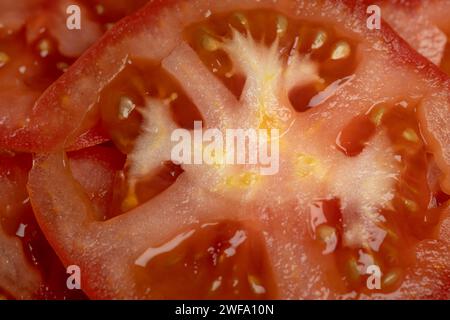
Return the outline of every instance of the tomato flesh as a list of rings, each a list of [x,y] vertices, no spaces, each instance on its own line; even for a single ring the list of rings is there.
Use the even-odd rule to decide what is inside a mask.
[[[367,291],[365,269],[375,263],[385,270],[383,292],[395,291],[402,282],[403,270],[413,262],[412,254],[409,248],[431,234],[441,215],[433,208],[427,209],[432,195],[426,182],[427,166],[426,152],[417,123],[414,102],[400,101],[392,104],[386,103],[377,104],[365,114],[353,118],[342,130],[336,138],[336,145],[347,157],[354,157],[361,153],[373,137],[377,130],[386,130],[402,169],[391,208],[383,210],[381,214],[386,220],[378,225],[387,234],[378,251],[371,250],[369,245],[351,249],[345,246],[342,239],[343,219],[334,218],[313,228],[312,235],[320,243],[325,244],[324,252],[333,254],[349,290]],[[131,62],[102,93],[99,105],[102,111],[102,120],[117,146],[125,153],[133,151],[133,141],[139,136],[142,118],[138,110],[144,107],[148,98],[169,99],[174,93],[177,98],[168,101],[176,122],[184,127],[201,117],[195,106],[173,79],[163,71],[157,63]],[[221,39],[230,37],[232,27],[244,33],[248,30],[256,41],[265,41],[268,46],[278,36],[275,32],[284,18],[275,12],[252,11],[214,16],[206,22],[187,28],[185,36],[206,66],[239,98],[246,78],[234,68],[231,60],[223,50],[212,48]],[[313,102],[325,94],[323,89],[349,76],[354,71],[356,60],[356,46],[352,40],[339,38],[335,32],[316,25],[287,21],[288,28],[282,31],[281,50],[282,56],[288,60],[291,49],[309,55],[321,64],[320,75],[323,81],[314,85],[306,100],[303,95],[296,99],[295,92],[305,93],[305,87],[296,88],[290,96],[290,102],[298,112],[307,112]],[[150,199],[165,188],[157,189],[148,187],[166,181],[169,186],[181,172],[174,174],[161,181],[150,180],[141,183],[138,200],[133,207]],[[334,215],[342,215],[338,205],[332,201],[324,201],[319,206],[325,211],[334,211]],[[343,59],[331,59],[336,54],[336,44],[348,44]],[[125,119],[120,113],[125,99],[129,99],[133,107]],[[121,200],[125,202],[130,193],[123,191]],[[204,289],[192,294],[197,297],[204,293]],[[132,208],[122,206],[122,212]],[[161,286],[156,292],[165,291]],[[159,79],[154,85],[153,79]],[[209,284],[212,280],[203,280]],[[196,282],[190,278],[189,283]]]
[[[387,64],[387,60],[369,59],[377,56],[361,38],[341,36],[342,32],[318,23],[296,21],[271,10],[252,10],[213,15],[204,22],[191,24],[182,35],[185,43],[173,49],[162,61],[127,55],[123,69],[103,88],[92,114],[99,115],[102,127],[110,135],[115,146],[127,159],[120,175],[115,213],[83,231],[82,248],[100,247],[94,252],[67,257],[67,252],[76,252],[64,235],[54,234],[53,245],[65,260],[76,259],[91,270],[100,269],[93,279],[107,279],[106,285],[93,281],[87,290],[92,297],[199,298],[267,298],[321,295],[310,287],[330,284],[332,298],[353,293],[358,297],[408,292],[412,271],[420,260],[420,248],[435,235],[445,213],[446,196],[437,183],[430,188],[430,171],[436,157],[437,175],[441,178],[442,160],[437,152],[430,157],[429,136],[422,136],[422,122],[418,110],[425,108],[404,88],[398,89],[394,83],[380,92],[371,92],[372,81],[379,86],[385,78],[372,79],[373,71],[364,73],[364,65]],[[144,176],[133,176],[134,165],[144,165],[146,160],[136,156],[137,145],[143,136],[177,127],[192,129],[192,120],[204,120],[207,127],[215,120],[221,125],[222,117],[233,125],[248,124],[263,128],[280,125],[286,134],[281,143],[282,152],[288,151],[280,169],[280,177],[260,177],[241,170],[235,177],[214,167],[198,168],[174,165],[164,158],[164,148],[150,151],[161,156]],[[270,44],[279,39],[276,66],[288,63],[292,53],[307,60],[311,77],[305,82],[275,89],[277,102],[294,109],[290,127],[266,114],[252,123],[252,113],[240,118],[234,106],[261,107],[239,103],[261,93],[257,90],[247,92],[257,76],[238,63],[230,48],[240,49],[236,43],[248,41],[246,49],[271,58]],[[41,157],[32,173],[31,189],[42,225],[47,227],[66,212],[47,212],[54,209],[41,199],[37,187],[43,184],[49,193],[58,193],[59,189],[46,180],[49,164],[58,166],[58,181],[74,191],[70,198],[72,204],[82,201],[86,210],[78,216],[70,212],[74,227],[85,224],[91,210],[87,199],[79,194],[67,171],[60,163],[61,153]],[[213,120],[201,104],[203,98],[213,96],[211,87],[230,93],[214,106],[225,114]],[[368,265],[376,264],[383,270],[381,290],[374,293],[366,285]],[[246,239],[231,258],[224,259],[223,267],[216,264],[215,256],[208,251],[225,255],[235,234]],[[229,215],[251,222],[212,219],[214,204],[223,201],[230,206]],[[167,117],[163,121],[155,115],[153,126],[147,125],[146,112],[161,108]],[[319,276],[312,281],[298,274],[312,265]],[[110,267],[101,264],[112,252],[122,256]],[[198,79],[210,79],[203,92],[192,83]],[[262,105],[273,87],[261,85]],[[309,237],[300,240],[303,224],[307,219]],[[417,74],[404,62],[401,71],[409,75]],[[359,54],[361,49],[374,55],[368,59]],[[113,278],[124,279],[123,287],[119,288]],[[199,69],[200,78],[188,78],[195,70]],[[230,104],[230,110],[221,109],[223,100]],[[357,90],[364,91],[364,99],[358,99]],[[270,84],[273,74],[268,73],[264,79]],[[263,238],[256,230],[264,224]],[[331,271],[324,277],[320,272],[321,268]],[[122,268],[117,276],[111,268]],[[427,99],[427,93],[414,88]],[[436,278],[446,279],[443,271]],[[274,61],[260,59],[269,65]],[[213,76],[208,78],[203,67]],[[437,252],[442,243],[437,239]],[[124,243],[131,243],[125,251]],[[397,96],[409,95],[403,100]],[[248,228],[254,222],[255,230]],[[237,277],[237,290],[233,285]]]

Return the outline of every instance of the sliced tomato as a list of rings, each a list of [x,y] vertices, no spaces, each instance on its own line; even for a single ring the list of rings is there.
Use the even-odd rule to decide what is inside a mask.
[[[73,1],[66,0],[56,1],[38,0],[12,1],[6,0],[0,4],[0,108],[0,148],[18,151],[29,152],[39,149],[40,141],[36,141],[30,131],[38,130],[39,125],[30,120],[34,103],[42,92],[55,80],[90,46],[113,24],[125,15],[141,6],[145,1],[138,0],[119,5],[111,2]],[[100,130],[89,130],[79,141],[75,141],[71,149],[79,149],[83,147],[95,145],[108,139]],[[80,7],[82,30],[69,30],[66,21],[68,17],[67,8],[72,5]]]
[[[11,299],[71,299],[86,298],[82,292],[72,291],[67,288],[65,282],[67,276],[66,271],[43,235],[34,217],[30,204],[26,185],[32,160],[31,155],[22,154],[14,155],[1,154],[0,159],[0,208],[0,250],[2,258],[0,262],[0,294],[2,298]],[[75,155],[76,162],[81,155]]]
[[[393,0],[387,0],[385,1],[379,1],[382,11],[382,16],[411,46],[434,63],[442,68],[448,75],[450,72],[450,51],[449,46],[450,24],[448,20],[448,16],[450,12],[450,3],[445,0],[422,1],[414,0],[403,1]]]
[[[31,156],[16,156],[0,155],[0,162],[0,251],[2,259],[0,262],[0,294],[10,296],[19,299],[29,299],[37,296],[41,282],[41,277],[38,271],[34,268],[26,257],[20,239],[24,237],[27,225],[21,223],[21,220],[29,209],[29,199],[26,191],[27,175],[31,165]]]
[[[1,22],[0,31],[0,35],[2,38],[6,36],[14,33],[20,30],[24,25],[27,19],[33,10],[37,9],[42,0],[24,0],[20,1],[8,0],[4,0],[0,5],[0,18]]]
[[[34,136],[41,152],[35,158],[28,186],[32,205],[43,232],[65,265],[78,264],[82,271],[82,289],[92,298],[294,298],[449,298],[450,268],[447,233],[450,155],[449,141],[450,81],[436,66],[415,52],[384,22],[380,31],[366,29],[366,7],[362,2],[260,1],[195,1],[155,1],[120,22],[97,44],[82,57],[40,98],[30,114],[31,129],[20,134]],[[171,163],[171,133],[178,128],[192,129],[194,120],[203,121],[203,129],[280,129],[280,168],[272,175],[262,175],[258,165],[180,164]],[[64,150],[100,122],[116,149],[126,156],[122,179],[118,182],[114,218],[103,219],[96,194],[112,181],[98,169],[102,179],[93,178],[92,186],[79,179],[93,173],[91,159],[77,173]],[[374,291],[366,285],[368,266],[376,265],[382,270],[381,288]]]
[[[64,269],[37,225],[29,204],[29,199],[26,187],[28,172],[31,167],[31,155],[18,155],[14,156],[2,155],[0,159],[0,189],[1,193],[0,204],[2,209],[0,219],[1,224],[0,243],[0,249],[3,258],[0,264],[0,290],[7,298],[26,299],[34,298],[57,299],[72,299],[85,297],[80,291],[70,291],[66,286],[65,282],[67,275]],[[123,165],[120,154],[114,149],[106,147],[94,147],[70,153],[70,165],[75,177],[97,209],[101,220],[110,213],[110,205],[112,201],[114,183]]]

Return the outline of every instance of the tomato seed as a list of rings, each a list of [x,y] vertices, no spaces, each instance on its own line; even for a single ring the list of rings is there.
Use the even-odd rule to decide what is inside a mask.
[[[240,25],[245,26],[247,29],[249,25],[249,23],[246,17],[243,13],[235,13],[232,17],[238,21]]]
[[[332,52],[331,57],[332,60],[337,60],[344,59],[349,57],[351,53],[351,49],[350,45],[346,42],[344,41],[339,41],[335,46]]]
[[[203,48],[207,50],[208,51],[215,51],[219,49],[220,48],[220,44],[219,41],[208,35],[204,35],[202,39],[202,42]]]
[[[119,107],[119,114],[118,116],[120,120],[122,120],[127,119],[136,106],[133,102],[129,97],[128,97],[125,96],[120,98]]]
[[[47,57],[50,53],[51,49],[51,44],[49,40],[47,39],[43,39],[39,41],[38,46],[38,50],[41,57],[43,58]]]
[[[415,143],[419,142],[419,139],[417,134],[414,130],[414,129],[409,128],[404,131],[403,132],[402,136],[408,141]]]
[[[0,68],[7,64],[9,62],[10,58],[6,53],[2,52],[0,52]]]
[[[408,210],[412,212],[416,212],[418,210],[418,206],[416,202],[412,200],[408,199],[404,199],[404,204],[407,209]]]
[[[401,271],[399,270],[391,270],[393,271],[389,271],[382,279],[382,288],[388,288],[396,284],[400,280],[401,276]]]
[[[324,254],[329,254],[333,252],[334,252],[337,247],[338,243],[338,237],[336,229],[328,225],[324,224],[322,224],[317,228],[316,233],[318,238],[325,246],[324,250],[321,252]]]
[[[312,45],[311,44],[311,49],[316,50],[320,48],[324,45],[327,40],[328,36],[326,32],[321,30],[319,31],[318,31]]]
[[[281,37],[282,36],[286,33],[288,27],[288,23],[287,19],[283,16],[278,16],[277,18],[277,22],[276,29],[277,35]]]

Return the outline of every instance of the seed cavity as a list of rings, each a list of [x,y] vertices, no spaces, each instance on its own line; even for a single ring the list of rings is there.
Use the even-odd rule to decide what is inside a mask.
[[[347,42],[343,41],[339,41],[335,46],[332,52],[331,59],[333,60],[337,60],[344,59],[349,57],[351,52],[351,48],[349,44]]]

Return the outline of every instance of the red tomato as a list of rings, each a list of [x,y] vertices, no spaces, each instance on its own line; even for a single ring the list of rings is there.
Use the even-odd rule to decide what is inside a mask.
[[[0,3],[0,102],[0,148],[5,149],[28,152],[39,149],[39,144],[29,132],[37,129],[40,125],[30,121],[34,103],[41,93],[55,80],[91,45],[114,23],[125,15],[135,10],[147,1],[139,0],[129,1],[120,4],[108,1],[30,0],[21,0],[15,1],[5,0]],[[96,130],[91,130],[73,144],[69,149],[77,149],[94,145],[109,139],[103,132]],[[69,30],[65,24],[68,17],[67,8],[71,5],[76,5],[80,7],[81,13],[81,30]]]
[[[434,63],[442,68],[448,75],[450,72],[450,54],[448,36],[450,33],[450,24],[448,18],[450,11],[450,3],[445,0],[422,1],[418,0],[384,0],[386,1],[378,1],[382,9],[382,16],[411,46]]]
[[[34,137],[37,153],[28,185],[32,206],[44,234],[65,265],[77,264],[82,269],[82,289],[92,298],[323,298],[449,298],[450,262],[447,237],[450,154],[450,81],[437,67],[416,53],[385,24],[373,31],[366,29],[366,7],[362,2],[260,1],[179,1],[155,1],[117,24],[44,93],[29,115],[31,124],[15,138]],[[180,164],[171,163],[171,133],[178,128],[192,129],[194,120],[202,120],[204,129],[280,129],[279,170],[273,175],[261,175],[258,165]],[[77,182],[77,175],[88,177],[93,171],[88,163],[76,171],[64,152],[83,133],[95,127],[100,122],[117,149],[127,156],[121,178],[113,185],[113,213],[105,221],[97,192],[112,182],[99,170],[102,180],[92,176],[93,185]],[[381,288],[374,290],[367,285],[369,265],[380,268]]]
[[[20,298],[29,299],[36,296],[41,284],[41,278],[38,271],[33,269],[30,262],[26,258],[20,239],[24,237],[26,231],[27,225],[21,224],[23,216],[29,209],[29,199],[26,190],[27,175],[28,171],[31,166],[31,156],[14,156],[0,155],[0,251],[2,259],[0,263],[0,295],[10,295],[16,298]]]
[[[59,260],[52,250],[39,228],[30,209],[28,194],[26,188],[28,172],[31,167],[31,156],[27,155],[8,156],[4,155],[0,157],[0,207],[6,209],[1,211],[0,251],[2,252],[2,260],[0,264],[0,291],[10,297],[18,299],[22,298],[71,299],[84,297],[81,292],[67,290],[66,283],[67,275]],[[110,205],[112,201],[114,183],[123,165],[122,156],[114,149],[106,147],[92,147],[81,151],[71,152],[69,158],[70,166],[74,176],[95,206],[100,214],[98,218],[103,219],[111,212]]]

